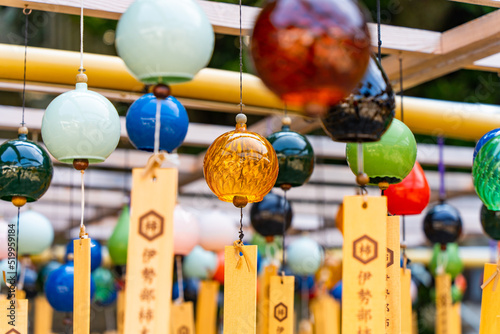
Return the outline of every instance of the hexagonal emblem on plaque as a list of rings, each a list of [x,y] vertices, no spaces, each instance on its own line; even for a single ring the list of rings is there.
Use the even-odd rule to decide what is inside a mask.
[[[152,241],[162,235],[164,230],[164,220],[162,216],[153,211],[150,211],[139,218],[139,234],[149,241]]]
[[[394,253],[391,249],[387,248],[386,263],[386,267],[389,267],[394,264]]]
[[[353,243],[353,257],[362,263],[367,264],[374,260],[378,257],[378,243],[367,235],[364,235],[357,239]]]
[[[181,326],[183,327],[179,328],[177,333],[180,334],[190,334],[189,331],[189,329],[185,326]]]
[[[288,314],[287,306],[282,303],[278,303],[274,308],[274,318],[281,322],[285,320],[287,318]]]
[[[12,329],[5,333],[6,334],[20,334],[20,332],[16,331],[18,330]]]

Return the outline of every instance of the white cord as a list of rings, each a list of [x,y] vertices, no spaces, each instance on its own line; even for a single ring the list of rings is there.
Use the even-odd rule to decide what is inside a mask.
[[[83,5],[83,0],[81,0],[81,4],[80,29],[80,70],[84,71],[82,70],[84,69],[83,62],[83,47],[84,29],[84,24]]]
[[[160,139],[160,129],[161,123],[160,119],[161,111],[161,100],[157,97],[156,114],[155,128],[154,145],[154,153],[155,155],[159,153]]]
[[[83,228],[84,226],[84,215],[85,201],[85,197],[84,178],[84,170],[82,170],[81,173],[81,220],[80,227]]]

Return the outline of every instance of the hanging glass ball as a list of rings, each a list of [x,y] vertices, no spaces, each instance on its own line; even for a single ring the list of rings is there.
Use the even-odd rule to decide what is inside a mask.
[[[261,202],[255,203],[251,206],[250,217],[252,227],[261,235],[267,237],[273,237],[277,235],[283,235],[284,226],[285,224],[285,231],[289,229],[291,225],[293,214],[291,203],[283,197],[273,193],[268,193]]]
[[[116,301],[117,297],[117,289],[115,284],[115,280],[112,273],[109,269],[103,268],[101,267],[92,272],[92,277],[95,283],[95,301],[97,305],[102,306],[106,306],[110,305]]]
[[[334,141],[345,142],[367,142],[378,141],[390,126],[395,114],[395,99],[391,84],[382,68],[373,55],[369,63],[368,68],[362,80],[349,96],[338,103],[330,107],[327,113],[322,118],[322,124],[325,131]]]
[[[199,243],[200,237],[200,229],[198,221],[196,217],[191,213],[187,211],[179,204],[176,204],[174,211],[174,234],[173,238],[174,240],[174,254],[184,256],[190,253],[195,246]]]
[[[424,225],[423,223],[424,232],[428,240],[432,243],[446,244],[456,242],[460,236],[462,231],[462,221],[458,210],[447,203],[442,202],[430,208],[424,219]]]
[[[457,243],[448,243],[446,246],[446,250],[441,250],[441,245],[437,244],[434,245],[432,257],[429,264],[429,269],[432,275],[437,276],[437,271],[438,263],[442,263],[444,265],[444,269],[445,273],[450,274],[452,281],[458,275],[463,272],[464,268],[464,264],[459,255],[459,247]]]
[[[58,312],[73,312],[74,282],[74,265],[72,261],[61,266],[57,269],[51,272],[47,278],[44,287],[45,294],[50,305]],[[91,276],[91,287],[90,298],[93,298],[95,291],[95,283]]]
[[[285,116],[281,130],[272,134],[267,138],[275,150],[278,159],[279,167],[278,177],[276,181],[275,187],[280,187],[285,190],[305,184],[309,180],[314,168],[314,152],[312,146],[306,137],[296,132],[290,130],[291,119]]]
[[[484,203],[481,208],[480,215],[480,219],[483,230],[486,235],[495,240],[500,240],[500,211],[496,211],[488,210]]]
[[[473,163],[472,174],[476,192],[488,209],[494,211],[500,211],[500,186],[498,181],[500,178],[500,135],[489,140],[479,151]]]
[[[498,128],[490,131],[481,137],[477,143],[474,150],[473,155],[473,156],[474,161],[477,155],[477,154],[480,150],[489,140],[494,138],[500,136],[500,128]]]
[[[231,216],[224,212],[217,210],[211,210],[211,211],[204,213],[198,217],[199,227],[199,244],[206,250],[214,252],[224,251],[226,245],[227,246],[232,245],[238,233],[237,221]]]
[[[102,248],[100,243],[96,239],[91,239],[90,247],[91,255],[90,253],[91,261],[91,271],[93,271],[100,267],[102,263]],[[74,262],[74,243],[72,239],[66,246],[66,250],[65,259],[70,262]],[[73,240],[79,240],[78,238]]]
[[[370,36],[364,16],[354,1],[332,0],[327,1],[319,0],[278,0],[268,2],[261,12],[256,21],[252,36],[252,54],[257,72],[267,87],[275,93],[290,106],[304,106],[307,114],[315,116],[326,113],[328,106],[336,104],[351,93],[363,76],[368,65],[370,54]]]
[[[287,252],[286,256],[288,265],[293,274],[305,276],[314,275],[321,265],[324,258],[324,254],[323,250],[319,244],[311,238],[303,236],[290,243],[286,250]]]
[[[228,132],[218,137],[209,148],[204,159],[204,177],[210,189],[221,201],[231,202],[238,207],[244,207],[248,203],[259,202],[273,187],[276,182],[279,169],[276,154],[271,144],[263,137],[256,133],[247,131],[246,124],[246,116],[239,113],[236,117],[236,130]]]
[[[55,98],[48,106],[43,117],[41,129],[43,140],[48,150],[58,161],[71,164],[82,160],[87,163],[99,163],[104,161],[116,148],[120,139],[120,118],[113,104],[103,96],[87,89],[86,78],[79,75],[75,89],[62,94]]]
[[[18,251],[20,255],[35,255],[40,254],[50,247],[54,239],[54,230],[50,221],[43,215],[35,211],[28,210],[21,213],[19,217],[19,232]],[[11,219],[10,223],[17,226],[17,216]]]
[[[22,127],[18,139],[7,141],[0,146],[0,199],[7,201],[12,201],[15,206],[22,206],[27,202],[33,202],[42,197],[49,187],[53,176],[53,167],[51,159],[47,152],[39,145],[31,141],[27,140],[27,129]]]
[[[115,43],[118,55],[122,58],[128,68],[138,79],[147,84],[161,83],[178,83],[191,80],[197,72],[204,68],[210,60],[214,49],[214,32],[211,24],[196,0],[137,0],[132,3],[121,17],[117,26]]]
[[[53,271],[59,268],[62,264],[56,261],[53,260],[48,262],[48,263],[41,267],[39,274],[37,278],[38,284],[40,290],[43,291],[45,283],[49,274]]]
[[[137,149],[152,152],[154,151],[157,100],[161,102],[160,122],[160,149],[170,153],[181,145],[184,140],[188,130],[189,120],[186,110],[182,104],[173,96],[169,96],[165,99],[158,99],[151,93],[141,97],[132,104],[129,109],[126,118],[126,126],[128,135],[131,142]]]
[[[386,132],[382,137],[380,141],[362,144],[363,147],[364,171],[369,177],[369,184],[373,185],[377,185],[382,182],[393,184],[401,182],[411,171],[416,161],[417,150],[415,138],[412,132],[405,124],[395,118]],[[358,170],[358,143],[347,143],[346,150],[347,161],[352,172],[357,176]]]
[[[204,250],[201,246],[195,246],[193,250],[184,258],[183,265],[183,271],[186,278],[208,279],[213,276],[217,268],[217,255],[212,252]]]
[[[122,211],[118,219],[118,221],[107,244],[109,252],[110,257],[114,264],[119,266],[126,265],[127,261],[128,248],[129,232],[130,221],[129,208],[126,204],[122,209]]]
[[[403,181],[397,184],[390,185],[384,194],[387,198],[388,212],[394,215],[413,215],[420,214],[428,204],[430,199],[430,188],[423,170],[419,163],[415,161],[415,165],[409,175],[403,179]]]

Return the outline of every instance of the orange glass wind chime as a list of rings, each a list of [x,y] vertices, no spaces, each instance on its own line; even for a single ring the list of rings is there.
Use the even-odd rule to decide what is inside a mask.
[[[224,301],[224,334],[255,334],[256,321],[257,246],[243,246],[243,209],[247,204],[261,201],[268,192],[274,187],[278,174],[278,163],[275,151],[272,146],[265,138],[258,134],[247,130],[247,118],[243,113],[243,94],[242,90],[243,78],[241,8],[240,0],[240,34],[239,39],[240,81],[240,112],[236,117],[236,129],[226,133],[217,138],[208,149],[204,161],[204,176],[209,187],[220,200],[231,203],[241,210],[239,239],[231,246],[226,246],[225,250]]]

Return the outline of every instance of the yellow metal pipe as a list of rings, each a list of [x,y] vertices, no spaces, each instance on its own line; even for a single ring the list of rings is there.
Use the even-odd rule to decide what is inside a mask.
[[[417,134],[438,135],[469,140],[476,140],[491,129],[500,127],[500,107],[495,105],[476,104],[404,97],[404,122]],[[79,53],[75,52],[29,47],[27,55],[27,81],[34,82],[73,85],[79,64]],[[239,73],[230,71],[205,68],[190,82],[175,85],[171,88],[176,97],[239,104]],[[89,78],[89,87],[131,92],[141,92],[145,86],[135,79],[128,71],[120,57],[91,54],[84,54],[84,62]],[[283,106],[280,100],[266,88],[258,77],[248,74],[243,75],[243,103],[248,106],[282,110]],[[23,66],[24,48],[19,46],[0,44],[0,80],[23,80]],[[399,97],[397,97],[397,117],[400,118]],[[301,110],[291,110],[300,113]]]

